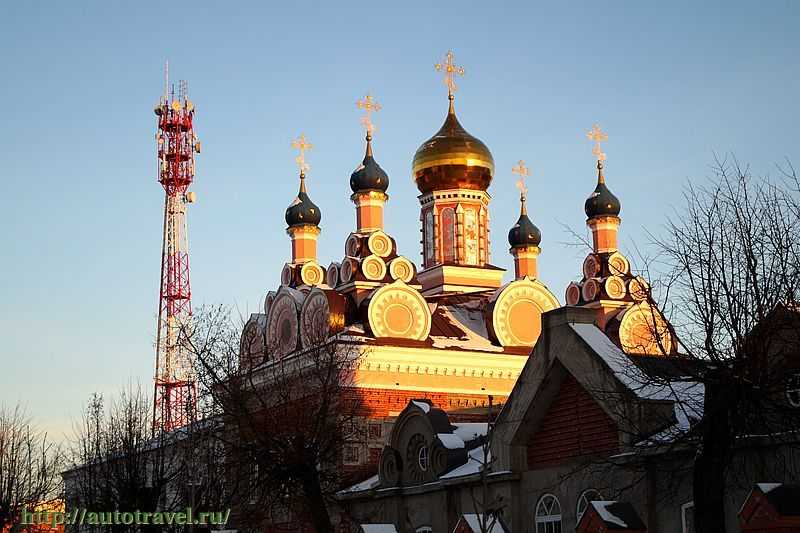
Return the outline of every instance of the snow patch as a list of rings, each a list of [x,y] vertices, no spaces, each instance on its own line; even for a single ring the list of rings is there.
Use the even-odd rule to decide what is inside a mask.
[[[488,431],[488,423],[455,423],[454,426],[453,434],[457,436],[465,442],[473,440],[479,437],[486,436]]]
[[[598,513],[603,521],[614,524],[624,528],[628,527],[627,523],[621,518],[610,512],[607,507],[618,502],[615,501],[592,501],[590,503]]]
[[[417,401],[412,399],[412,403],[417,407],[423,411],[423,412],[428,413],[430,412],[430,405],[424,402]]]
[[[396,527],[392,524],[361,524],[360,526],[361,530],[365,533],[397,533]]]
[[[758,483],[757,485],[759,489],[762,493],[766,494],[779,487],[783,484],[779,483]]]
[[[464,441],[458,436],[454,434],[442,433],[438,433],[437,437],[447,449],[463,449],[465,445]]]
[[[481,524],[484,520],[483,514],[464,514],[462,517],[474,533],[479,533],[482,531]],[[485,526],[488,526],[488,533],[506,533],[498,518],[488,517],[485,522]]]

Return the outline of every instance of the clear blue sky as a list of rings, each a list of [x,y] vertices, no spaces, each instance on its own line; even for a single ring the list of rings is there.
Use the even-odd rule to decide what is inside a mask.
[[[707,177],[714,152],[734,152],[758,173],[774,173],[774,163],[788,157],[799,165],[798,124],[800,8],[796,2],[411,2],[282,2],[2,2],[0,14],[0,404],[22,400],[43,426],[60,438],[93,390],[111,394],[132,380],[151,387],[163,193],[156,180],[153,106],[161,92],[163,60],[169,59],[173,78],[186,78],[197,109],[196,130],[203,143],[194,187],[199,201],[189,209],[194,303],[234,303],[244,315],[259,308],[266,291],[277,286],[280,268],[290,253],[282,215],[298,189],[290,140],[303,131],[314,144],[308,189],[323,213],[319,254],[322,264],[342,258],[344,239],[355,224],[347,178],[363,156],[363,139],[354,102],[369,89],[385,108],[377,115],[376,157],[391,178],[385,225],[407,257],[419,260],[418,206],[410,172],[412,153],[441,125],[446,109],[446,91],[433,66],[450,47],[468,74],[461,80],[456,107],[463,125],[492,149],[497,167],[492,193],[493,263],[511,268],[505,234],[517,217],[517,199],[510,168],[521,157],[532,167],[530,214],[543,233],[541,277],[561,300],[566,283],[578,276],[582,252],[561,244],[570,239],[560,224],[583,227],[583,202],[594,186],[594,165],[585,132],[596,120],[609,132],[607,173],[609,186],[623,201],[623,249],[647,245],[646,229],[657,233],[669,213],[681,204],[681,186]]]

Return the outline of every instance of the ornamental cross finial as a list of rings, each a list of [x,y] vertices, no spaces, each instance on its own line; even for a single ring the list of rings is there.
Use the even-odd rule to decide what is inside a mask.
[[[519,160],[517,166],[512,167],[512,173],[516,174],[520,176],[516,183],[516,187],[519,189],[521,197],[523,201],[527,194],[528,190],[525,184],[525,178],[529,176],[530,172],[529,168],[525,166],[524,160]]]
[[[592,153],[594,154],[598,161],[605,161],[606,157],[605,153],[602,152],[600,143],[608,140],[608,135],[600,129],[599,124],[594,124],[591,131],[587,132],[587,138],[595,143]]]
[[[382,107],[379,103],[375,101],[372,95],[368,93],[365,97],[357,101],[356,105],[359,109],[363,109],[365,111],[365,115],[361,117],[360,122],[367,132],[368,136],[372,137],[375,127],[371,120],[371,114],[374,112],[378,112]]]
[[[455,82],[455,75],[463,76],[465,72],[464,68],[454,64],[454,54],[452,51],[448,51],[446,55],[444,63],[439,63],[435,64],[436,71],[444,71],[444,82],[448,88],[448,96],[452,97],[457,90],[457,86]]]
[[[291,144],[292,148],[299,150],[299,155],[294,159],[300,171],[300,176],[305,176],[305,172],[309,170],[310,167],[305,160],[305,152],[312,149],[313,145],[308,142],[304,134],[301,134],[298,138],[293,140]]]

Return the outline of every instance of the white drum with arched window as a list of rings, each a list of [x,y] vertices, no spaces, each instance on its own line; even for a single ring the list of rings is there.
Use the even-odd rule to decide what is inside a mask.
[[[562,533],[562,520],[560,504],[557,498],[551,494],[546,494],[540,498],[536,508],[535,519],[536,533]]]
[[[583,515],[586,511],[591,501],[603,501],[602,497],[598,491],[594,489],[587,489],[581,493],[577,501],[576,508],[576,529]]]

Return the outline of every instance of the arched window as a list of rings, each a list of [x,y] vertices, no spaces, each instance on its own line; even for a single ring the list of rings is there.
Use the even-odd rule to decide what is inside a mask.
[[[583,515],[586,511],[591,501],[602,501],[603,499],[599,492],[594,489],[587,489],[579,496],[576,507],[576,529]]]
[[[537,504],[535,517],[536,533],[561,533],[562,529],[562,520],[560,504],[557,498],[551,494],[544,494]]]
[[[432,533],[432,528],[429,526],[421,526],[415,529],[415,533]]]
[[[455,228],[455,212],[453,208],[448,207],[443,209],[440,214],[441,236],[442,260],[446,263],[451,263],[455,261],[456,257]]]

